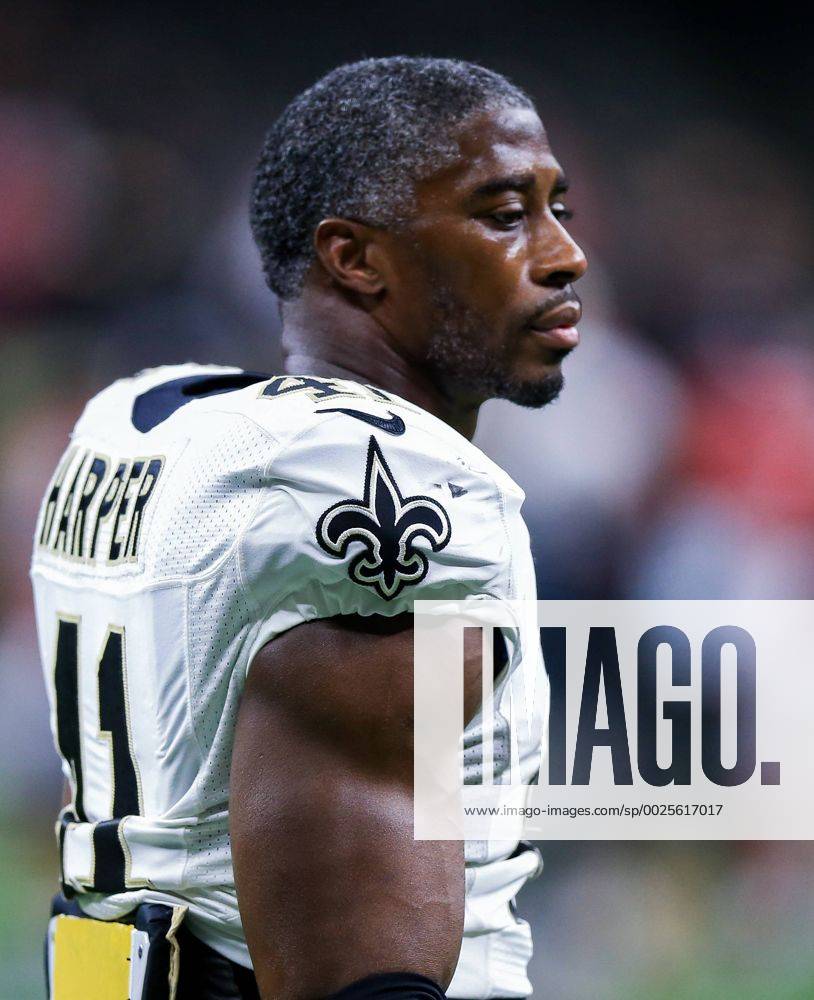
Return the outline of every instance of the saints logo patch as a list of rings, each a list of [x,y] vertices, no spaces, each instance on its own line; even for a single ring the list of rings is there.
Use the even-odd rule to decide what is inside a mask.
[[[332,506],[321,515],[316,528],[316,537],[321,547],[332,556],[344,558],[352,542],[362,543],[362,550],[349,562],[348,575],[356,583],[374,588],[383,599],[391,600],[406,586],[420,582],[427,575],[428,563],[425,553],[414,545],[418,538],[425,538],[433,551],[440,551],[449,543],[451,530],[449,518],[443,507],[434,499],[423,496],[404,497],[401,492],[374,437],[370,437],[363,498],[342,500]]]

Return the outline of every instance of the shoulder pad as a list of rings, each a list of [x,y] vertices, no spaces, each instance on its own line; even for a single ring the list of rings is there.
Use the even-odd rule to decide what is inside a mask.
[[[272,606],[283,588],[314,609],[313,618],[341,614],[393,614],[412,609],[413,600],[463,598],[476,594],[502,595],[509,563],[502,491],[491,474],[475,468],[425,421],[402,418],[399,406],[362,400],[347,406],[333,406],[316,421],[310,421],[280,450],[271,464],[260,510],[244,536],[242,560],[258,606]],[[389,428],[374,424],[373,420],[389,423]]]

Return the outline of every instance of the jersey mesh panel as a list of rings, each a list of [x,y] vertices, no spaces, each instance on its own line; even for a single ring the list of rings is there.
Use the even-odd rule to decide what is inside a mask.
[[[243,593],[236,565],[236,556],[231,556],[216,575],[194,583],[188,593],[188,624],[189,676],[192,723],[204,757],[197,781],[197,812],[200,820],[189,832],[188,841],[190,852],[187,875],[194,880],[228,879],[230,870],[227,812],[231,755],[235,722],[246,671],[239,665],[251,619],[251,608]],[[224,663],[232,664],[232,669],[223,670]]]
[[[251,422],[237,415],[217,413],[201,416],[201,422],[211,427],[212,435],[198,435],[182,455],[168,482],[151,531],[155,544],[150,546],[148,571],[158,576],[189,575],[204,571],[224,555],[252,513],[259,494],[262,472],[273,451],[270,439]]]
[[[245,674],[243,669],[236,669],[253,614],[243,591],[234,552],[210,575],[189,583],[187,594],[187,635],[188,675],[192,724],[203,758],[194,789],[195,811],[199,819],[187,832],[189,852],[185,880],[193,884],[227,884],[232,879],[228,834],[228,789],[233,731]],[[205,572],[225,556],[254,511],[260,493],[262,472],[273,450],[268,436],[244,417],[220,413],[203,415],[201,422],[210,424],[211,434],[195,436],[206,445],[190,443],[175,468],[151,532],[152,572],[157,576],[171,577]]]

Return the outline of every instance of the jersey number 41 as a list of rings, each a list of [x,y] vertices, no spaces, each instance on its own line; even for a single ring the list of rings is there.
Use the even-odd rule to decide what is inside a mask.
[[[93,822],[93,866],[84,887],[91,891],[110,894],[124,891],[127,886],[128,850],[119,830],[123,817],[142,814],[142,794],[137,764],[133,754],[126,681],[125,631],[123,627],[109,626],[97,665],[99,723],[98,736],[109,743],[111,755],[111,794],[110,817]],[[85,788],[83,778],[82,730],[80,710],[79,619],[59,615],[54,676],[56,699],[56,725],[59,751],[71,769],[74,797],[71,806],[63,811],[59,834],[62,847],[67,824],[88,822],[85,806]]]

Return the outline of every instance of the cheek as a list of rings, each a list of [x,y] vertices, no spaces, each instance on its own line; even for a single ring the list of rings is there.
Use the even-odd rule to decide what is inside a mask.
[[[525,255],[522,240],[510,240],[505,234],[486,235],[479,225],[477,229],[465,227],[457,231],[453,240],[448,237],[428,248],[428,254],[436,263],[434,270],[439,280],[459,297],[486,312],[510,310],[513,302],[520,296],[525,273]]]

